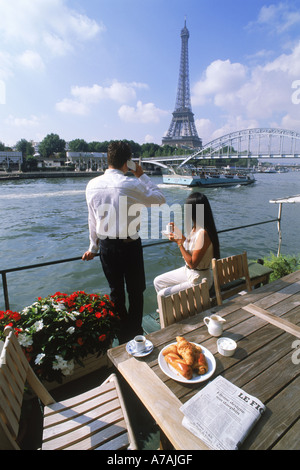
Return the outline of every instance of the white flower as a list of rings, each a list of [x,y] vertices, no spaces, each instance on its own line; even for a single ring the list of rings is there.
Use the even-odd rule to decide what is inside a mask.
[[[28,347],[32,345],[33,344],[33,340],[31,335],[24,333],[20,333],[18,336],[18,340],[20,345],[24,347]]]
[[[80,315],[80,312],[76,311],[74,311],[70,312],[76,316]]]
[[[76,320],[76,316],[72,313],[66,313],[66,316],[65,321],[68,322],[68,318],[69,318],[74,321]]]
[[[68,361],[67,365],[64,369],[63,367],[62,370],[63,375],[68,376],[68,375],[72,375],[72,374],[74,370],[74,361],[72,360],[70,361]]]
[[[58,370],[60,369],[63,374],[66,375],[71,375],[73,372],[74,366],[74,362],[73,360],[67,361],[62,358],[62,356],[56,355],[55,357],[56,361],[54,361],[52,366],[54,370]]]
[[[66,331],[68,332],[66,333],[73,334],[75,330],[75,327],[69,327]]]
[[[43,353],[41,353],[37,355],[35,360],[35,364],[38,365],[40,365],[42,361],[45,356],[45,354]]]
[[[42,320],[38,320],[40,321],[36,321],[33,325],[33,329],[34,327],[35,332],[39,331],[43,329],[44,325]]]
[[[66,307],[63,302],[55,302],[53,305],[54,309],[57,311],[65,311],[66,309]]]

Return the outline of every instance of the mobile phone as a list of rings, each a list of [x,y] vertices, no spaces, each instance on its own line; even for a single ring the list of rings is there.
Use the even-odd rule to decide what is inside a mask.
[[[129,160],[128,159],[127,164],[128,169],[130,169],[134,171],[136,170],[136,163],[131,160]]]

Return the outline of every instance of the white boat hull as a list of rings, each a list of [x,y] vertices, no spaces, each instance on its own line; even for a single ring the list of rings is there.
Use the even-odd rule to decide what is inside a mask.
[[[174,174],[172,175],[163,175],[163,183],[168,184],[179,185],[191,187],[223,187],[241,185],[247,185],[255,183],[255,177],[248,175],[237,176],[239,175],[229,175],[207,176],[203,177],[196,175],[180,175]]]

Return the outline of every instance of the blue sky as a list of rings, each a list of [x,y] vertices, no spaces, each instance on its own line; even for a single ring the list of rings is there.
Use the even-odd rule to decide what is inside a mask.
[[[198,132],[204,143],[229,132],[254,127],[279,127],[300,132],[300,106],[297,91],[300,86],[300,0],[280,1],[254,0],[112,0],[0,0],[0,141],[8,145],[13,145],[22,138],[39,142],[49,133],[58,133],[66,142],[80,137],[88,142],[121,139],[133,140],[140,143],[153,142],[160,144],[163,136],[168,129],[175,104],[178,79],[181,44],[180,33],[186,17],[190,34],[189,45],[190,79],[192,105]]]

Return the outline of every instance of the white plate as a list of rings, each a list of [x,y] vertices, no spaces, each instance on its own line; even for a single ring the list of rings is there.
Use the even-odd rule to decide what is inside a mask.
[[[128,342],[126,346],[126,351],[130,354],[136,357],[142,357],[147,355],[151,353],[153,349],[153,344],[151,341],[147,340],[146,341],[144,350],[136,353],[134,340],[132,340]]]
[[[163,355],[163,351],[172,344],[177,344],[177,342],[169,344],[162,350],[160,352],[158,358],[158,363],[161,369],[166,375],[175,380],[180,382],[192,384],[190,383],[196,383],[205,381],[210,378],[213,374],[216,368],[216,362],[214,357],[212,353],[208,349],[203,346],[196,343],[191,343],[197,345],[195,346],[200,346],[206,358],[208,366],[208,372],[202,375],[197,375],[194,373],[193,377],[189,380],[184,377],[165,361],[165,359]]]

